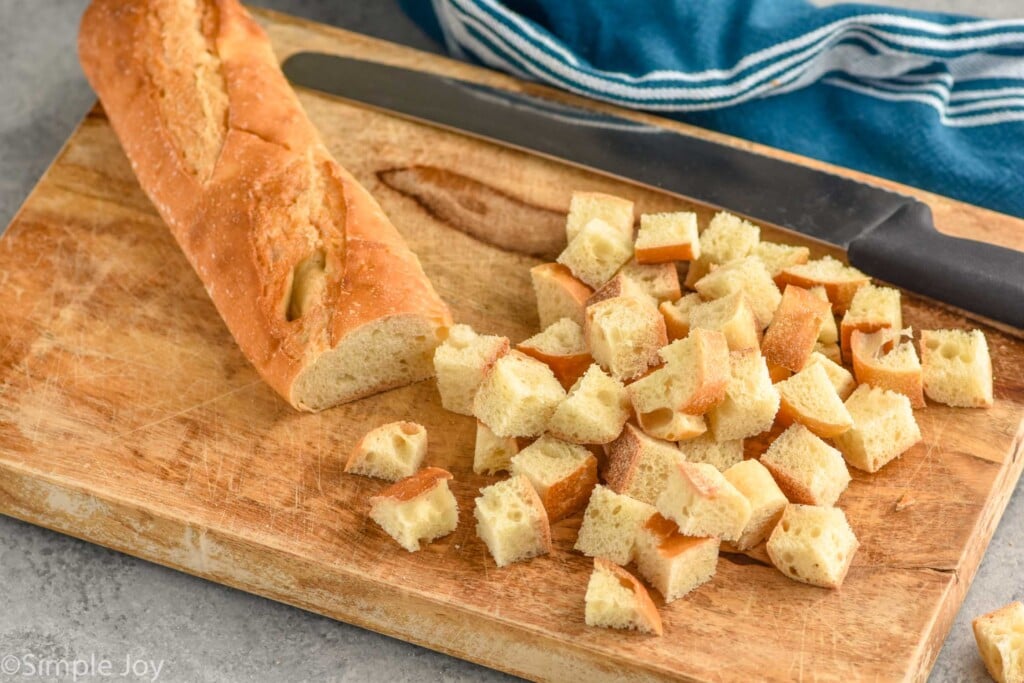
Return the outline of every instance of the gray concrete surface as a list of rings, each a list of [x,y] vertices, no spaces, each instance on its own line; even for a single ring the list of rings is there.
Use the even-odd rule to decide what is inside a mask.
[[[0,521],[0,670],[16,657],[22,670],[16,675],[0,671],[0,680],[62,680],[71,675],[27,675],[44,660],[108,660],[113,678],[131,664],[142,674],[128,679],[152,681],[158,665],[160,681],[454,681],[501,680],[509,677],[472,664],[182,574],[4,517]],[[85,0],[0,0],[0,224],[5,226],[94,98],[80,74],[73,48],[77,23]],[[975,651],[969,623],[973,616],[1024,596],[1024,496],[1019,485],[932,674],[932,682],[987,680]],[[399,12],[393,0],[262,0],[256,3],[426,49],[438,49]],[[1001,17],[1024,17],[1021,0],[885,0],[888,4]],[[80,676],[78,680],[103,680],[103,676]]]

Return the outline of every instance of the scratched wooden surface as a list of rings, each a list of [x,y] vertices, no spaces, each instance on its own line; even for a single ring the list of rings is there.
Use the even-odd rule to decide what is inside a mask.
[[[507,671],[536,679],[825,679],[924,680],[1021,470],[1024,345],[1018,338],[986,327],[996,371],[996,407],[984,412],[930,406],[917,414],[926,440],[876,476],[859,474],[841,501],[862,544],[847,581],[837,593],[792,583],[754,557],[722,556],[715,581],[662,611],[666,635],[660,639],[584,627],[583,597],[591,562],[571,551],[579,517],[556,524],[552,555],[498,571],[472,530],[472,498],[491,479],[471,474],[473,421],[441,411],[434,384],[428,381],[317,415],[297,415],[264,386],[236,349],[197,280],[139,188],[100,108],[86,117],[0,242],[0,511],[125,552]],[[527,269],[542,255],[557,252],[570,189],[589,188],[627,195],[645,212],[690,206],[686,201],[304,92],[301,99],[339,160],[370,188],[408,239],[458,319],[518,341],[537,328]],[[365,429],[396,418],[420,420],[432,434],[428,463],[451,469],[462,522],[455,533],[412,556],[402,551],[366,518],[367,500],[382,484],[341,474],[343,457]],[[511,79],[355,35],[265,13],[263,20],[282,58],[300,47],[334,51],[520,88]],[[933,206],[942,229],[1023,247],[1022,221],[915,191]],[[918,328],[973,325],[964,315],[907,296],[906,321]]]

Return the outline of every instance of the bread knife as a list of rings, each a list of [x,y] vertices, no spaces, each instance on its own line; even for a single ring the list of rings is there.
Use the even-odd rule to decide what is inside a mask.
[[[930,208],[919,200],[840,176],[656,126],[521,92],[507,91],[454,78],[354,58],[303,51],[289,57],[281,67],[292,84],[374,107],[394,114],[590,169],[783,227],[846,249],[849,262],[869,275],[917,293],[1018,328],[1024,328],[1024,252],[973,240],[951,237],[935,230]]]

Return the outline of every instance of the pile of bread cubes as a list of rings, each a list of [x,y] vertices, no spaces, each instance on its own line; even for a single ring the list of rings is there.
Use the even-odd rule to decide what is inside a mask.
[[[992,405],[992,370],[985,337],[980,331],[926,330],[919,335],[919,353],[903,324],[900,290],[873,284],[868,276],[832,257],[811,260],[808,248],[761,241],[758,226],[722,211],[700,232],[696,213],[641,214],[635,236],[633,202],[601,193],[577,192],[572,198],[566,226],[567,245],[556,261],[531,268],[541,332],[513,346],[509,340],[456,324],[434,357],[439,393],[445,409],[478,419],[473,471],[511,476],[481,490],[475,501],[476,530],[499,568],[552,551],[549,524],[584,510],[575,549],[596,559],[585,599],[586,624],[662,633],[661,620],[644,584],[623,567],[629,565],[670,604],[713,578],[720,550],[744,553],[764,543],[771,562],[791,580],[838,589],[858,548],[857,536],[837,502],[851,480],[848,466],[874,474],[922,439],[913,410],[925,407],[925,397],[951,406],[984,407]],[[428,437],[420,425],[404,422],[385,425],[367,434],[351,455],[346,471],[398,482],[372,499],[370,516],[408,551],[454,530],[459,517],[447,470],[420,468]],[[744,440],[766,434],[773,440],[761,457],[745,459]],[[688,264],[682,285],[680,281],[680,261]]]

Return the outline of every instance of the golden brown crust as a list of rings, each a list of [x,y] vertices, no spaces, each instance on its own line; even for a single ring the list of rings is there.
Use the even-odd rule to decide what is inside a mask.
[[[877,362],[878,355],[885,353],[895,344],[899,343],[901,331],[883,328],[869,334],[856,329],[851,332],[850,345],[854,374],[856,382],[894,391],[907,396],[913,408],[924,408],[926,405],[923,388],[923,372],[920,363],[911,368],[897,368],[885,367]]]
[[[807,290],[797,286],[786,285],[781,302],[762,340],[761,349],[770,367],[780,366],[794,372],[800,372],[813,350],[826,315],[830,314],[829,302],[818,298]]]
[[[543,502],[531,483],[525,475],[520,474],[515,476],[519,481],[519,487],[525,492],[524,495],[528,498],[528,502],[535,512],[535,517],[537,521],[535,531],[545,553],[550,553],[552,549],[552,539],[548,514]]]
[[[776,426],[787,427],[795,423],[800,423],[817,436],[824,439],[830,438],[850,430],[850,423],[846,422],[837,423],[824,421],[803,413],[786,399],[784,394],[780,391],[780,403],[776,418]]]
[[[636,606],[640,617],[657,636],[663,636],[663,625],[656,607],[643,584],[630,573],[609,560],[598,557],[594,561],[595,568],[611,573],[617,578],[621,586],[631,591],[636,601]]]
[[[417,423],[406,421],[397,421],[382,425],[366,432],[353,448],[348,457],[344,468],[344,472],[351,472],[356,468],[360,466],[369,452],[367,443],[382,431],[391,430],[398,430],[409,436],[419,433],[426,433],[425,427]]]
[[[522,341],[515,347],[520,352],[544,363],[550,367],[555,376],[566,390],[570,389],[594,362],[589,352],[576,353],[563,355],[559,354],[547,353]]]
[[[644,248],[640,247],[635,247],[635,258],[637,263],[644,265],[664,263],[678,261],[690,261],[694,259],[693,243],[683,243]]]
[[[532,277],[541,277],[557,285],[579,309],[578,322],[582,323],[584,312],[588,299],[594,292],[589,286],[577,279],[567,267],[559,263],[552,262],[534,266],[530,271]]]
[[[371,506],[383,501],[400,502],[406,502],[418,497],[432,490],[442,482],[454,478],[451,473],[441,468],[427,467],[406,478],[399,481],[386,488],[378,494],[370,498]]]
[[[789,269],[785,269],[774,279],[779,288],[788,285],[795,285],[805,289],[810,289],[816,286],[823,286],[832,305],[833,313],[839,314],[845,313],[858,289],[870,282],[870,277],[866,275],[854,279],[833,280],[811,277],[798,272],[794,272]]]
[[[562,519],[585,507],[595,486],[598,482],[597,475],[597,458],[587,458],[580,468],[567,477],[548,488],[544,498],[544,506],[547,511],[549,521],[554,522]]]

